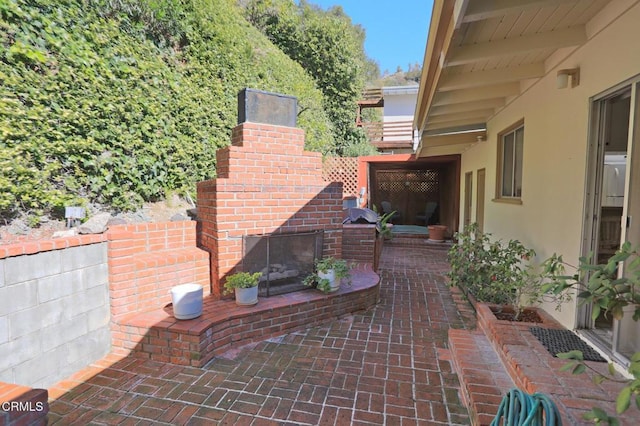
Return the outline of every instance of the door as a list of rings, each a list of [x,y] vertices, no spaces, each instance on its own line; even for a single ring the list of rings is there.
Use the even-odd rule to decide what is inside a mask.
[[[640,201],[639,188],[631,184],[640,178],[640,167],[638,167],[638,152],[633,156],[634,141],[638,140],[638,106],[637,86],[640,78],[613,89],[592,100],[589,157],[587,180],[587,207],[585,211],[585,229],[583,243],[583,256],[593,252],[593,263],[606,263],[625,240],[631,241],[635,246],[640,243],[640,228],[631,225],[633,215],[640,219],[639,205]],[[633,322],[630,314],[620,321],[613,320],[612,316],[601,313],[594,321],[591,316],[592,306],[586,303],[578,310],[578,326],[586,330],[586,336],[600,347],[622,361],[627,360],[633,352],[640,350],[640,324]],[[624,265],[622,267],[619,273],[623,273]]]
[[[483,233],[484,213],[485,191],[485,169],[478,169],[477,172],[477,178],[476,209],[476,221],[478,225],[478,229]]]
[[[639,94],[640,82],[636,82],[632,86],[630,115],[628,155],[627,161],[625,202],[623,208],[622,225],[622,240],[630,242],[633,247],[640,247],[640,123],[640,98]],[[615,324],[614,351],[625,359],[629,359],[635,352],[640,352],[640,322],[632,321],[633,309],[628,307],[623,318]],[[624,264],[620,273],[624,274]]]
[[[465,227],[471,223],[472,194],[472,188],[473,172],[466,172],[465,175],[464,203],[464,218],[463,223]]]

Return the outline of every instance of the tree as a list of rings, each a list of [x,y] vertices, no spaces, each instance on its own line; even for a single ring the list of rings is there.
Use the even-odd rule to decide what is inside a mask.
[[[245,17],[285,53],[300,64],[315,80],[317,85],[324,95],[325,110],[333,125],[334,144],[333,153],[342,154],[351,150],[346,148],[365,142],[364,135],[355,127],[356,102],[361,95],[366,79],[376,74],[378,65],[366,57],[364,50],[365,31],[361,26],[353,24],[340,6],[334,6],[326,11],[303,0],[297,5],[291,0],[246,0],[241,2],[245,9]]]

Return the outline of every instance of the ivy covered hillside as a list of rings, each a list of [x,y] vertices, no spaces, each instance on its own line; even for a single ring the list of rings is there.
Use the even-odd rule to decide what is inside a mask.
[[[236,125],[237,92],[247,87],[297,96],[299,104],[298,124],[306,131],[307,149],[328,153],[340,152],[341,142],[335,136],[336,117],[316,79],[245,19],[243,8],[232,0],[0,0],[0,218],[7,220],[20,214],[35,218],[45,214],[60,214],[64,205],[97,203],[115,210],[135,210],[142,202],[162,199],[169,193],[194,193],[195,182],[215,176],[215,151],[229,143],[231,128]]]

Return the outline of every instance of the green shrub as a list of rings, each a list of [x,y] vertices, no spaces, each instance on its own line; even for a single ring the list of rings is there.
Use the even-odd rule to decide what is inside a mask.
[[[447,253],[451,268],[448,274],[451,285],[456,285],[470,292],[478,301],[502,305],[512,305],[516,311],[516,317],[527,302],[539,299],[540,295],[541,276],[534,272],[528,261],[535,256],[535,251],[524,247],[518,240],[511,240],[505,244],[501,241],[492,241],[489,234],[481,233],[476,223],[466,226],[464,230],[454,235],[456,242]]]
[[[323,108],[323,96],[306,73],[243,19],[233,0],[8,0],[0,3],[0,183],[0,218],[10,218],[20,211],[37,216],[58,211],[66,204],[100,203],[117,210],[136,209],[142,202],[163,199],[168,191],[177,193],[194,192],[196,182],[215,177],[215,151],[229,143],[231,128],[236,124],[238,91],[245,86],[298,96],[300,108],[299,126],[307,131],[307,148],[325,152],[332,146],[331,125]]]

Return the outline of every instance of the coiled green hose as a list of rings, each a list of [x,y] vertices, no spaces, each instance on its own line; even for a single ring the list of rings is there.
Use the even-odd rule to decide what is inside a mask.
[[[545,395],[538,393],[531,395],[518,389],[514,388],[507,393],[502,400],[491,426],[562,426],[561,416],[556,406],[550,398]]]

